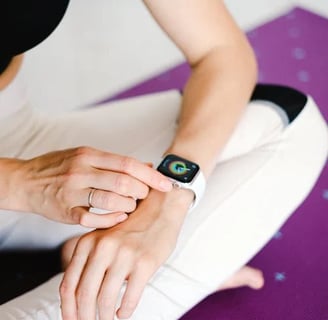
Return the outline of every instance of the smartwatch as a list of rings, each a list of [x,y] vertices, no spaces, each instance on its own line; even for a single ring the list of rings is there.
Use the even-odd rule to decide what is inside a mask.
[[[202,197],[204,193],[206,185],[206,181],[204,175],[201,171],[199,165],[193,162],[173,154],[168,154],[161,162],[156,169],[171,180],[174,188],[178,188],[187,189],[191,190],[194,194],[194,200],[190,207],[190,211],[191,210],[196,207],[198,203]]]

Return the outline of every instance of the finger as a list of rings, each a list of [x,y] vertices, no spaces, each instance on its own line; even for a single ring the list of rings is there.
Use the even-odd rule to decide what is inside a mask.
[[[120,211],[125,212],[133,212],[136,208],[137,203],[134,198],[122,196],[116,193],[97,189],[84,189],[84,203],[79,205],[86,206],[90,206],[97,208],[106,210],[112,212],[116,212]],[[92,196],[90,199],[90,192],[92,192]]]
[[[109,172],[102,170],[94,170],[93,174],[91,175],[87,182],[89,186],[91,186],[96,189],[111,191],[123,196],[135,198],[142,199],[146,198],[149,192],[149,188],[146,184],[135,178],[127,174],[115,172]]]
[[[81,207],[76,207],[71,210],[74,217],[75,224],[76,223],[86,227],[93,228],[108,228],[116,225],[122,222],[128,218],[127,214],[123,212],[114,212],[106,214],[97,214],[89,212],[89,208]]]
[[[141,268],[139,271],[137,270],[131,274],[128,280],[127,286],[126,290],[122,299],[121,305],[117,312],[117,316],[121,319],[126,319],[131,317],[138,304],[147,283],[151,276]]]
[[[77,319],[77,309],[75,297],[75,291],[77,286],[79,282],[80,276],[87,261],[88,257],[88,246],[85,244],[81,245],[80,240],[74,251],[73,255],[69,264],[64,274],[63,279],[60,286],[61,308],[62,316],[63,319]]]
[[[99,293],[98,300],[99,320],[110,320],[114,319],[116,305],[120,291],[128,274],[132,267],[127,259],[121,262],[117,261],[106,274],[101,289]]]
[[[172,190],[172,184],[168,178],[163,175],[158,171],[148,166],[148,165],[130,157],[107,153],[105,152],[97,151],[98,156],[92,157],[91,161],[91,165],[97,168],[101,169],[110,170],[127,174],[134,177],[139,180],[143,182],[149,186],[160,191],[166,192]]]
[[[104,248],[100,246],[95,250],[97,250],[93,256],[89,258],[87,265],[85,267],[78,286],[76,292],[77,312],[79,320],[96,320],[97,304],[97,297],[102,283],[107,269],[111,262],[113,254],[109,247],[105,247],[106,249],[106,255],[104,255]]]

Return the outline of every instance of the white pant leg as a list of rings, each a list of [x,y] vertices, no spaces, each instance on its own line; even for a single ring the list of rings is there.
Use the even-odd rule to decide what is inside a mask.
[[[189,215],[184,224],[176,250],[148,285],[136,312],[131,319],[167,320],[176,319],[208,295],[213,292],[231,275],[251,259],[267,242],[308,195],[319,175],[327,159],[328,143],[328,132],[326,124],[314,103],[309,103],[297,118],[287,127],[279,109],[275,115],[271,111],[277,107],[271,105],[270,110],[256,102],[250,105],[240,124],[221,155],[216,169],[211,177],[206,194],[200,206]],[[243,154],[239,152],[241,140],[244,140],[245,152],[252,143],[245,138],[249,132],[255,131],[262,126],[262,140],[253,141],[253,149]],[[253,138],[257,133],[253,132]]]
[[[137,310],[132,319],[137,320],[176,319],[214,290],[234,272],[247,262],[271,237],[274,233],[304,199],[309,192],[318,176],[327,157],[327,127],[315,105],[309,104],[293,122],[286,127],[279,110],[274,111],[274,106],[261,106],[257,103],[251,103],[231,138],[219,158],[219,163],[209,182],[207,192],[200,206],[186,218],[176,249],[165,265],[157,272],[146,288]],[[0,307],[1,319],[19,319],[19,312],[24,315],[24,319],[60,319],[58,294],[57,289],[61,276],[59,275],[37,289]],[[171,121],[172,133],[164,133],[153,138],[151,142],[145,143],[142,152],[151,156],[151,151],[157,152],[152,157],[157,158],[161,146],[164,150],[173,134],[174,126]],[[53,298],[44,300],[44,292],[48,293]],[[36,310],[43,310],[44,314],[36,315]],[[174,113],[173,122],[177,113],[175,109]]]

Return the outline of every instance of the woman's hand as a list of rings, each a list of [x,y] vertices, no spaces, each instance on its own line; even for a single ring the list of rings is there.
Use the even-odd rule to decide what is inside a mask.
[[[127,281],[127,286],[119,309],[117,314],[119,318],[127,318],[131,316],[137,305],[147,282],[167,259],[175,247],[176,241],[185,215],[194,196],[185,190],[173,190],[170,194],[165,194],[152,190],[147,198],[141,202],[137,209],[126,221],[121,224],[106,230],[96,230],[81,237],[77,244],[72,258],[64,276],[60,289],[63,320],[95,320],[97,309],[99,314],[99,320],[110,320],[114,319],[116,305],[122,285]]]
[[[164,192],[172,190],[172,184],[166,177],[148,165],[132,158],[101,151],[85,147],[53,152],[25,161],[19,161],[15,173],[15,183],[11,183],[11,192],[14,198],[9,209],[36,212],[50,219],[65,223],[80,224],[89,227],[98,227],[103,228],[112,226],[126,218],[125,212],[133,212],[136,207],[136,200],[146,198],[150,187]],[[89,212],[90,200],[89,194],[93,189],[91,206],[113,212],[109,214],[100,215]]]

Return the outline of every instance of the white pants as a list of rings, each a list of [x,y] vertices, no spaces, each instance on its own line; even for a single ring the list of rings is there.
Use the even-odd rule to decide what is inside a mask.
[[[284,111],[276,105],[268,102],[253,102],[249,103],[235,131],[219,156],[217,166],[209,180],[206,194],[198,207],[187,216],[180,235],[176,249],[147,285],[137,309],[131,319],[136,320],[176,320],[197,303],[217,289],[219,285],[249,261],[268,241],[307,196],[315,183],[325,163],[328,149],[328,135],[326,123],[310,97],[310,102],[290,124]],[[1,156],[27,158],[50,151],[83,145],[87,145],[114,152],[133,156],[145,161],[157,161],[174,136],[181,98],[179,92],[171,91],[108,104],[98,108],[68,114],[50,119],[37,117],[27,108],[4,120],[0,127]],[[53,247],[72,236],[85,231],[85,229],[49,221],[33,214],[6,212],[0,212],[1,248],[26,247]],[[0,316],[1,320],[18,319],[61,319],[58,289],[62,273],[29,293],[0,306]]]

